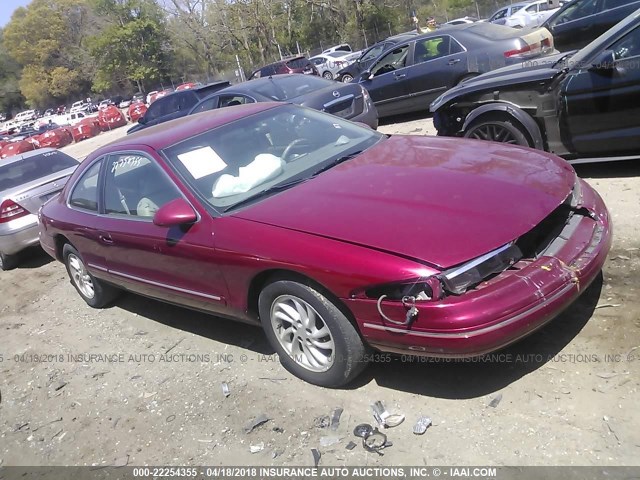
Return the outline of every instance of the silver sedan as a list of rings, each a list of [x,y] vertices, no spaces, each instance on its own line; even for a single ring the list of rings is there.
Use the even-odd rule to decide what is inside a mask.
[[[16,267],[18,263],[18,252],[39,243],[37,214],[41,205],[60,192],[70,176],[78,165],[76,160],[60,151],[48,148],[34,151],[6,158],[0,165],[0,270],[8,270]]]

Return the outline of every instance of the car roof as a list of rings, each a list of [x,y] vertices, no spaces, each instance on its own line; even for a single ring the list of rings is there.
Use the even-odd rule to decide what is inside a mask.
[[[145,145],[156,150],[162,150],[180,141],[251,115],[284,104],[277,102],[259,102],[231,107],[221,108],[183,117],[146,128],[125,136],[95,151],[90,157],[94,158],[105,153],[137,145]]]

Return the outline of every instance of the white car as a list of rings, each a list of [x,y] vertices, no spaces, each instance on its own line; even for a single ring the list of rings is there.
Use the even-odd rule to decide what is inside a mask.
[[[355,52],[335,51],[335,52],[319,54],[309,59],[309,60],[316,68],[321,76],[328,80],[332,80],[338,71],[348,66],[352,63],[359,57],[361,52]]]
[[[547,0],[536,0],[538,1],[532,2],[516,11],[515,13],[505,19],[505,25],[516,28],[533,27],[539,27],[554,13],[560,8],[560,5],[556,6],[550,6],[550,2]]]
[[[343,52],[352,52],[352,48],[349,44],[343,43],[345,44],[339,44],[324,50],[321,54],[327,54],[340,51]]]
[[[27,110],[17,114],[14,118],[14,121],[17,123],[26,122],[34,120],[38,117],[35,110]]]

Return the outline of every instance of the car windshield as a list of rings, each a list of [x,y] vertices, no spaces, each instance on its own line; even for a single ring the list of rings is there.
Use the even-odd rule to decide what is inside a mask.
[[[0,191],[11,189],[19,186],[53,174],[69,168],[78,166],[78,162],[68,155],[58,151],[49,151],[0,166]]]
[[[265,82],[253,88],[256,93],[275,101],[286,101],[307,93],[326,87],[328,85],[328,81],[319,77],[304,75],[287,75],[269,79]]]
[[[385,137],[380,133],[339,118],[313,110],[293,105],[283,105],[246,117],[195,136],[165,149],[162,153],[193,189],[208,203],[215,208],[224,211],[237,205],[262,196],[270,189],[274,190],[308,179],[341,160],[369,148]]]

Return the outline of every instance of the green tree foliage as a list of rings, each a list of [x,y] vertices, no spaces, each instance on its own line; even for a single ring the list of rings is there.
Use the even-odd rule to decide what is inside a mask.
[[[169,68],[169,45],[162,12],[153,0],[94,0],[95,11],[106,19],[105,25],[100,33],[90,39],[90,51],[97,63],[97,72],[92,86],[95,91],[104,91],[118,86],[123,87],[129,82],[134,82],[140,91],[144,89],[145,83],[161,80],[166,74]]]
[[[19,82],[21,71],[20,65],[8,54],[4,45],[2,29],[0,32],[0,113],[8,113],[18,108],[23,102],[24,98],[20,92]]]
[[[63,101],[76,95],[86,89],[93,74],[92,62],[85,45],[86,31],[90,29],[92,24],[92,14],[85,0],[34,0],[25,8],[21,8],[16,11],[4,32],[4,44],[9,55],[25,68],[20,83],[20,88],[30,106],[44,106],[54,100]]]

